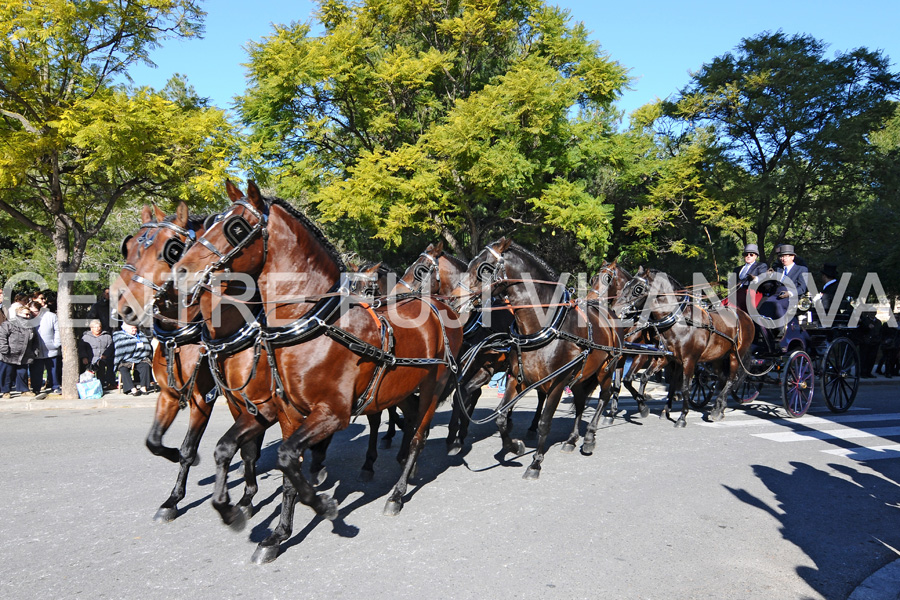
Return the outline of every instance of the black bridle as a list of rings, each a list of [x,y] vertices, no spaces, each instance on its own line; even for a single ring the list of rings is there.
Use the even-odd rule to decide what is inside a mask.
[[[146,249],[152,246],[155,242],[160,229],[169,229],[182,238],[171,237],[166,242],[156,259],[166,262],[171,268],[196,241],[196,234],[194,230],[184,228],[167,221],[151,221],[143,225],[139,231],[140,235],[135,241],[140,248]],[[159,285],[139,275],[134,265],[128,262],[128,244],[134,236],[128,236],[123,239],[120,249],[126,262],[121,269],[133,272],[131,280],[154,290],[153,304],[163,300],[173,282],[169,279],[165,284]]]
[[[244,200],[236,200],[229,210],[210,217],[205,224],[206,228],[203,236],[198,239],[196,243],[201,245],[217,256],[217,260],[207,265],[201,273],[197,283],[188,291],[187,298],[183,301],[185,306],[190,306],[194,304],[204,288],[208,287],[213,273],[224,268],[227,272],[227,267],[236,255],[246,248],[259,233],[263,241],[263,252],[262,263],[266,262],[268,251],[268,211],[261,212]],[[231,249],[223,252],[218,249],[207,238],[208,234],[221,224],[223,230],[223,234]],[[242,214],[234,214],[238,207],[252,215],[257,221],[252,227]]]
[[[397,281],[408,288],[411,294],[422,293],[426,279],[433,275],[434,276],[439,288],[440,284],[440,277],[439,258],[436,258],[425,252],[423,252],[412,266],[413,270],[413,280],[418,283],[414,288],[401,278]],[[427,263],[419,261],[423,258],[427,259]]]

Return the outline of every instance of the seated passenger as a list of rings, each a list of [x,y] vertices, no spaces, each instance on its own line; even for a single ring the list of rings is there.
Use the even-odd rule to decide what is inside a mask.
[[[778,249],[778,253],[781,264],[776,270],[773,276],[776,285],[769,291],[769,295],[762,300],[758,306],[759,314],[770,319],[777,320],[786,315],[792,296],[795,302],[798,297],[806,293],[808,268],[795,263],[794,246],[787,244],[782,244]],[[788,281],[793,282],[793,290],[784,284]]]
[[[759,303],[760,295],[756,292],[750,291],[749,286],[754,282],[758,280],[759,276],[765,274],[767,270],[766,263],[758,261],[759,252],[757,244],[747,244],[744,248],[743,255],[744,263],[741,267],[737,267],[734,272],[737,276],[736,305],[743,310],[747,312],[747,301],[748,297],[755,307]]]

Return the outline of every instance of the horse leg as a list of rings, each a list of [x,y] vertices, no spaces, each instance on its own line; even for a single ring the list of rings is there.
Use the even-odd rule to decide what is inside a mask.
[[[681,371],[680,366],[674,363],[666,364],[665,376],[667,383],[667,391],[666,404],[660,414],[660,419],[668,419],[671,412],[674,398],[680,389],[681,381]]]
[[[418,458],[428,436],[431,421],[436,411],[438,402],[437,383],[435,379],[430,379],[423,383],[419,391],[419,396],[415,433],[408,445],[408,456],[400,477],[388,497],[383,512],[386,516],[396,516],[403,509],[403,497],[406,493],[408,488],[408,482],[415,476]],[[446,374],[444,378],[446,383]]]
[[[467,436],[471,416],[482,393],[480,379],[474,376],[470,381],[459,387],[462,398],[456,397],[453,402],[450,421],[446,443],[448,455],[453,456],[459,454],[464,445],[464,441]]]
[[[243,496],[237,504],[237,508],[243,512],[248,520],[253,514],[253,509],[252,500],[258,490],[257,475],[257,462],[261,453],[261,450],[264,439],[264,432],[261,432],[259,435],[243,444],[240,449],[243,464],[245,485]]]
[[[332,435],[319,442],[310,446],[311,456],[311,460],[310,471],[312,480],[314,486],[319,486],[323,484],[327,478],[327,470],[324,466],[324,462],[326,455],[327,449],[332,440]]]
[[[538,442],[532,462],[523,475],[524,479],[534,480],[539,478],[547,439],[552,423],[552,418],[560,401],[565,385],[562,381],[550,389],[547,397],[547,401],[544,406],[538,428]]]
[[[393,439],[398,428],[402,430],[403,428],[403,421],[399,415],[397,408],[392,406],[387,409],[388,415],[388,428],[381,441],[381,449],[387,449],[391,448]],[[377,432],[377,427],[373,431]]]
[[[562,447],[562,451],[566,453],[573,452],[580,438],[580,424],[587,402],[588,395],[583,382],[573,387],[569,388],[573,391],[573,405],[575,409],[575,416],[573,429],[568,438]],[[564,385],[563,390],[566,390]]]
[[[374,464],[377,459],[378,435],[382,412],[367,415],[370,431],[369,440],[364,464],[359,475],[360,481],[369,482],[374,478]],[[389,429],[390,437],[386,434],[382,441],[383,447],[389,448],[391,443],[390,441],[393,436],[390,430],[393,425],[389,424]]]
[[[620,387],[616,385],[617,378],[606,377],[601,384],[601,390],[598,408],[587,428],[581,452],[586,455],[591,455],[595,447],[595,438],[599,420],[603,412],[603,407],[609,405],[611,397],[616,405]]]
[[[546,393],[539,389],[537,390],[538,402],[531,425],[530,425],[526,434],[526,439],[531,440],[537,438],[537,431],[540,418],[546,398]]]
[[[231,504],[227,486],[228,470],[235,454],[244,444],[262,434],[268,427],[254,418],[237,420],[222,437],[217,444],[214,454],[216,469],[215,483],[212,498],[213,507],[218,511],[224,523],[238,531],[242,530],[246,522],[246,516],[241,510]]]
[[[675,428],[682,428],[686,427],[686,419],[689,409],[690,386],[694,375],[696,364],[693,358],[688,358],[683,363],[683,379],[681,384],[682,404],[681,414],[675,423]]]
[[[300,427],[281,444],[278,451],[277,468],[283,472],[286,479],[290,481],[299,501],[313,509],[318,515],[333,521],[338,515],[338,503],[327,494],[317,493],[314,488],[304,476],[301,468],[303,455],[306,448],[318,446],[321,450],[321,444],[340,428],[340,421],[327,409],[320,405],[313,410]]]
[[[193,401],[190,406],[190,419],[189,426],[180,450],[176,452],[162,445],[162,439],[178,411],[178,403],[172,397],[164,399],[165,392],[161,392],[158,400],[156,417],[146,440],[147,447],[155,454],[171,460],[170,451],[178,455],[179,472],[169,497],[159,508],[154,517],[155,522],[169,522],[177,518],[177,504],[185,497],[187,479],[190,468],[195,464],[199,463],[198,446],[208,424],[212,406],[204,407]]]
[[[283,477],[281,513],[278,525],[269,536],[259,543],[251,559],[254,564],[261,564],[272,562],[278,556],[280,544],[290,538],[292,531],[292,525],[297,496],[296,491],[288,477]]]
[[[525,453],[525,446],[522,441],[511,437],[510,433],[513,421],[512,416],[512,410],[515,405],[508,405],[505,410],[501,411],[496,420],[498,431],[500,434],[502,442],[502,452],[509,453],[519,456]],[[507,386],[503,401],[504,405],[518,393],[518,389],[517,385],[510,385],[511,381]]]
[[[719,375],[718,380],[720,392],[717,397],[714,409],[710,413],[708,418],[712,421],[719,421],[724,419],[724,411],[727,404],[727,394],[741,382],[746,374],[743,369],[736,353],[732,352],[729,358],[729,370],[726,375],[724,368],[719,367]]]

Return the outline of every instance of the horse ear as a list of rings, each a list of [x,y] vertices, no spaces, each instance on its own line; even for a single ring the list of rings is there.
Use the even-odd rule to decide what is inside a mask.
[[[439,240],[436,245],[434,245],[433,249],[434,255],[438,255],[442,253],[444,249],[444,245],[442,240]]]
[[[615,269],[617,266],[617,258],[615,258],[609,265],[611,269]]]
[[[154,203],[153,208],[155,215],[156,220],[161,222],[165,220],[166,214],[159,208],[158,208]]]
[[[506,251],[512,244],[512,240],[507,238],[504,235],[499,241],[499,246],[495,250],[500,254]]]
[[[141,216],[143,224],[147,224],[153,220],[152,209],[147,205],[143,205]]]
[[[643,274],[644,273],[644,269],[643,266],[639,266],[639,268],[636,274],[637,275],[639,276]]]
[[[189,211],[187,205],[184,201],[181,201],[178,206],[176,210],[175,218],[172,223],[183,228],[187,225],[188,220],[189,216]]]
[[[265,202],[258,187],[253,180],[248,181],[247,194],[247,198],[252,205],[257,209],[261,211],[264,211]]]
[[[226,180],[226,191],[229,198],[234,202],[244,197],[243,192],[229,180]]]
[[[381,267],[383,263],[379,262],[366,269],[366,273],[377,273],[379,268]]]

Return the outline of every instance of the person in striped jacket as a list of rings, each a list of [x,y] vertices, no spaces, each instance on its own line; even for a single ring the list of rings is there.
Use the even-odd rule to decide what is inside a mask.
[[[114,368],[121,376],[122,389],[128,394],[136,396],[147,393],[151,382],[151,365],[152,347],[148,338],[134,325],[123,323],[122,329],[113,333],[114,358],[113,362]]]

